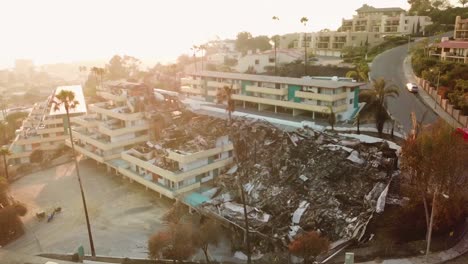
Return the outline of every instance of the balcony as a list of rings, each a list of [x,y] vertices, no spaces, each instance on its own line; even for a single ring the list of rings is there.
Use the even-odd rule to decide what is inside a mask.
[[[347,93],[333,94],[322,94],[309,92],[297,91],[295,93],[295,97],[297,97],[305,99],[309,99],[325,101],[329,102],[333,102],[339,100],[348,98],[347,97]]]
[[[119,167],[119,172],[125,176],[139,183],[144,186],[165,196],[171,199],[175,199],[175,192],[172,190],[158,183],[148,180],[143,177],[139,175],[134,171],[130,169]]]
[[[287,89],[283,88],[280,89],[272,88],[261,87],[248,85],[246,87],[246,91],[251,92],[267,94],[276,95],[281,95],[279,96],[287,95],[288,91]]]
[[[125,126],[120,124],[116,124],[100,123],[99,126],[99,132],[109,136],[118,136],[126,134],[145,130],[149,129],[149,125],[147,124],[142,125],[125,127]]]
[[[152,148],[147,147],[143,145],[139,145],[141,146],[137,146],[128,151],[130,153],[134,156],[140,159],[148,161],[152,159],[154,157],[154,153]]]
[[[49,142],[65,140],[68,136],[68,135],[57,136],[51,137],[42,138],[42,137],[37,135],[35,136],[28,136],[24,137],[24,136],[19,137],[17,141],[15,141],[16,144],[23,145],[33,144],[38,143]]]
[[[37,134],[41,135],[42,134],[47,134],[60,132],[64,132],[64,127],[55,127],[51,128],[41,128],[37,129]]]
[[[185,86],[198,85],[202,85],[203,83],[203,82],[200,78],[199,80],[191,78],[181,78],[181,85]]]
[[[96,119],[96,115],[88,115],[84,116],[80,116],[71,118],[71,122],[87,128],[96,127],[98,126],[99,122],[101,122],[100,120]]]
[[[293,109],[303,110],[315,112],[320,112],[322,113],[328,111],[328,106],[309,105],[309,104],[300,103],[289,101],[285,101],[262,98],[252,96],[240,95],[235,94],[231,97],[235,100],[262,104],[274,106],[278,106]],[[343,106],[333,107],[336,113],[347,111],[348,107],[347,105],[341,105]]]
[[[109,160],[117,158],[120,158],[120,153],[106,156],[101,155],[97,153],[87,149],[83,146],[78,144],[74,144],[74,147],[76,151],[80,153],[89,158],[91,158],[97,161],[98,162],[103,163]],[[66,140],[65,141],[65,145],[69,147],[71,147],[70,140],[68,139]]]
[[[167,150],[168,154],[167,158],[168,158],[181,163],[189,163],[198,160],[198,159],[207,158],[214,155],[228,151],[233,150],[233,144],[231,143],[229,144],[207,150],[194,153],[186,154],[181,154],[176,152],[172,150]]]
[[[233,89],[240,89],[239,85],[230,83],[231,82],[222,82],[212,81],[208,81],[207,83],[207,87],[220,88],[224,88],[225,86],[230,87],[232,86]]]
[[[134,139],[125,140],[114,142],[108,140],[95,133],[90,133],[86,131],[81,130],[81,131],[75,129],[72,133],[75,138],[86,142],[104,151],[135,144],[141,143],[149,140],[149,136],[145,135],[133,138]]]
[[[90,104],[89,108],[91,111],[122,120],[137,120],[143,118],[143,113],[139,112],[133,113],[130,110],[127,106],[113,106],[107,103],[99,103],[91,105]]]
[[[130,154],[131,152],[122,152],[122,159],[132,164],[134,164],[146,170],[159,175],[171,181],[178,182],[191,177],[217,169],[225,167],[233,162],[233,158],[223,159],[195,169],[187,171],[175,171],[175,172],[164,169],[153,164],[152,162],[143,160]]]
[[[202,90],[197,88],[193,88],[189,86],[181,86],[181,92],[191,94],[195,94],[199,95],[203,94],[203,91]]]
[[[207,93],[208,96],[211,96],[216,97],[218,94],[217,90],[208,90]]]

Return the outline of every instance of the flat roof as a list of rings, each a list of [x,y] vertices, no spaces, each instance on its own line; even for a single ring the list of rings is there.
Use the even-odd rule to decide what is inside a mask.
[[[208,71],[201,71],[192,73],[188,75],[195,76],[221,78],[250,81],[275,83],[296,85],[317,87],[324,88],[335,89],[345,87],[357,87],[365,85],[364,83],[345,81],[322,80],[312,79],[299,78],[287,77],[271,76],[263,75],[247,74],[237,73],[224,72]]]
[[[360,13],[373,12],[405,12],[405,10],[399,7],[392,7],[376,8],[372,6],[365,4],[364,5],[356,10],[356,12]]]

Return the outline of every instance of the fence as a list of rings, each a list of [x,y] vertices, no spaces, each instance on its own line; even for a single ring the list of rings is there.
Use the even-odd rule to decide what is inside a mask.
[[[421,88],[423,88],[432,98],[436,103],[437,104],[433,107],[439,107],[442,109],[452,117],[459,124],[454,124],[458,127],[461,127],[468,128],[468,116],[463,115],[460,110],[454,108],[454,106],[446,99],[442,99],[441,95],[438,95],[437,90],[436,88],[431,86],[430,82],[421,78],[416,78]]]

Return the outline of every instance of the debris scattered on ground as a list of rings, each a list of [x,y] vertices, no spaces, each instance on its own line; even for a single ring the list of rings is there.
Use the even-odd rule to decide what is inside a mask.
[[[217,194],[200,209],[218,215],[242,228],[245,224],[239,186],[245,190],[249,225],[252,232],[263,234],[285,245],[298,234],[304,231],[317,230],[333,241],[362,237],[368,223],[376,209],[381,213],[386,197],[385,192],[396,168],[398,147],[390,147],[388,142],[357,138],[317,131],[309,128],[298,129],[294,132],[285,132],[267,122],[255,120],[239,120],[224,128],[226,132],[217,131],[222,134],[229,134],[235,146],[237,163],[216,180]]]

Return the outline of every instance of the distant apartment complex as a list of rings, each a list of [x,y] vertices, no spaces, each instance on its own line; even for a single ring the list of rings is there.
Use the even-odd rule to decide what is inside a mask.
[[[193,114],[179,111],[177,106],[173,101],[164,99],[164,95],[160,93],[151,91],[142,84],[123,81],[108,83],[97,91],[98,95],[107,101],[89,105],[89,115],[77,117],[71,121],[76,125],[73,129],[73,135],[76,142],[75,147],[78,152],[100,164],[106,165],[108,170],[112,170],[125,176],[160,194],[172,199],[198,188],[204,183],[213,179],[228,165],[232,163],[232,152],[233,146],[226,135],[209,135],[203,132],[206,128],[206,124],[197,119]],[[65,144],[71,145],[68,139]]]
[[[454,40],[443,39],[440,43],[436,45],[436,51],[431,51],[431,55],[439,58],[444,61],[453,61],[463,63],[468,63],[468,18],[463,20],[460,16],[456,16],[453,38]]]
[[[266,67],[275,68],[275,58],[278,65],[283,64],[290,63],[297,60],[303,60],[304,55],[303,51],[295,50],[290,50],[278,49],[275,56],[275,50],[270,50],[263,52],[254,53],[250,53],[238,59],[238,62],[234,69],[239,72],[243,72],[262,73],[267,72]]]
[[[238,105],[245,107],[247,106],[256,108],[260,111],[269,109],[275,113],[280,112],[289,113],[294,116],[301,115],[305,115],[313,118],[320,116],[327,116],[331,106],[339,120],[346,120],[352,118],[359,109],[359,104],[358,100],[360,87],[365,84],[353,82],[349,79],[329,78],[316,79],[312,78],[295,78],[259,75],[232,73],[203,71],[190,74],[190,77],[181,79],[181,92],[187,95],[197,96],[207,101],[215,102],[218,95],[224,86],[232,87],[233,91],[232,97]]]
[[[416,34],[424,31],[424,28],[432,23],[430,17],[424,16],[407,16],[406,11],[400,8],[393,7],[387,8],[376,8],[368,5],[364,5],[356,11],[358,15],[354,15],[352,19],[343,19],[340,31],[361,32],[379,33],[385,35],[392,35],[396,34],[399,35]]]
[[[307,38],[306,42],[303,33],[298,36],[293,46],[296,48],[303,48],[307,44],[315,54],[326,56],[340,56],[343,48],[348,47],[357,47],[367,45],[371,47],[383,42],[385,36],[398,35],[405,35],[423,33],[426,26],[432,24],[430,17],[424,16],[407,16],[405,10],[393,7],[387,8],[376,8],[368,5],[364,5],[355,11],[358,13],[351,19],[343,19],[341,27],[337,31],[323,30],[319,32],[311,33],[306,33]]]
[[[56,150],[64,145],[66,137],[68,139],[68,129],[67,120],[65,114],[59,111],[55,112],[50,105],[52,97],[51,95],[46,101],[40,103],[36,103],[28,116],[23,122],[21,128],[16,131],[17,135],[13,143],[11,144],[9,150],[13,153],[7,157],[10,165],[17,165],[26,164],[31,162],[30,157],[31,153],[36,150],[40,150],[47,151]],[[56,88],[55,93],[62,89],[74,91],[81,104],[85,104],[80,86],[64,86]],[[80,110],[70,112],[70,116],[82,115],[84,112],[80,107]]]

